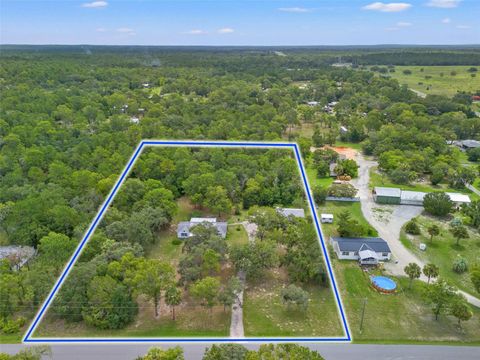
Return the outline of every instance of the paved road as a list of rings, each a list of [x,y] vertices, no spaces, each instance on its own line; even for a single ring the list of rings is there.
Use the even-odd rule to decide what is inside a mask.
[[[473,192],[480,196],[480,190],[479,190],[472,185],[470,184],[466,184],[465,186]]]
[[[370,345],[348,344],[306,344],[309,348],[317,350],[326,360],[439,360],[471,360],[480,358],[480,347],[446,346],[414,345]],[[73,345],[52,345],[52,359],[57,360],[77,360],[81,359],[96,360],[132,360],[141,355],[145,354],[152,345],[146,344],[110,344],[82,345],[77,344]],[[180,344],[184,348],[186,360],[197,360],[201,359],[207,344]],[[1,351],[13,354],[18,352],[25,345],[0,345]],[[251,349],[256,349],[259,345],[243,344]],[[176,344],[156,345],[167,348]]]
[[[404,276],[404,267],[409,263],[413,262],[423,267],[425,263],[404,247],[400,240],[400,234],[402,226],[411,219],[421,214],[423,207],[419,206],[397,205],[381,205],[374,202],[369,186],[370,170],[373,167],[379,165],[374,161],[365,159],[362,154],[357,154],[356,160],[359,165],[359,175],[357,179],[352,180],[353,185],[359,189],[359,196],[361,200],[361,206],[362,212],[367,220],[378,232],[380,237],[387,241],[391,249],[393,257],[392,261],[388,262],[384,264],[386,270],[393,275]],[[480,308],[480,299],[477,298],[463,291],[459,290],[460,293],[464,295],[469,303]],[[427,282],[427,278],[422,274],[420,280]]]

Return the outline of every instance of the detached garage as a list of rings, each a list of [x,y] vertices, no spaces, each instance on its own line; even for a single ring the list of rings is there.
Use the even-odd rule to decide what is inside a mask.
[[[401,196],[401,190],[398,188],[379,187],[375,187],[373,191],[373,197],[375,201],[376,202],[382,204],[400,204]]]

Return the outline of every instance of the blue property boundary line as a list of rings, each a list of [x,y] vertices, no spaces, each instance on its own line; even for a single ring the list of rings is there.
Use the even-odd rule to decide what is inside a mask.
[[[200,342],[322,342],[348,342],[352,340],[347,319],[344,310],[322,231],[319,222],[315,206],[300,153],[299,147],[296,143],[260,142],[214,141],[166,140],[142,140],[135,150],[116,183],[110,192],[66,266],[28,329],[23,339],[23,343],[138,343],[161,342],[195,343]],[[252,338],[132,338],[32,338],[32,334],[37,327],[81,253],[86,244],[102,219],[105,212],[113,200],[118,190],[131,170],[136,160],[145,148],[150,146],[170,147],[210,147],[233,148],[281,148],[293,150],[300,173],[323,253],[338,311],[341,318],[345,337],[296,337],[280,338],[274,337]]]

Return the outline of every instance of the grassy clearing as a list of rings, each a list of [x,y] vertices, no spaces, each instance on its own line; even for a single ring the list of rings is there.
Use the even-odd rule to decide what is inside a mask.
[[[321,287],[317,285],[302,285],[303,289],[309,292],[309,304],[306,310],[300,309],[293,306],[287,308],[282,302],[280,296],[281,289],[289,283],[286,275],[282,269],[268,271],[261,283],[250,285],[244,293],[244,327],[246,336],[338,336],[342,334],[341,325],[333,296],[330,289]]]
[[[472,66],[395,66],[395,73],[389,73],[389,76],[398,80],[401,84],[405,84],[410,88],[428,94],[451,96],[455,95],[457,91],[473,92],[480,89],[480,75],[477,73],[476,77],[471,77],[471,73],[466,70]],[[413,72],[411,75],[406,75],[402,72],[407,69]],[[452,71],[456,72],[456,75],[451,75]],[[432,77],[427,79],[424,77]]]
[[[229,225],[226,240],[229,245],[238,245],[247,244],[248,242],[248,235],[245,229],[242,225]]]
[[[333,177],[318,178],[317,176],[317,172],[312,163],[312,161],[308,161],[306,164],[306,168],[307,178],[312,189],[318,186],[324,187],[328,187],[333,183],[334,179]]]
[[[480,330],[478,326],[480,319],[480,313],[479,309],[473,309],[474,315],[471,320],[462,324],[462,329],[458,328],[456,319],[452,317],[443,315],[436,322],[429,306],[424,301],[421,294],[426,285],[419,281],[415,283],[411,290],[407,290],[409,280],[405,278],[395,278],[399,291],[393,295],[382,295],[370,287],[370,281],[368,277],[355,262],[334,260],[334,265],[348,319],[353,336],[355,342],[392,342],[396,343],[423,342],[435,342],[480,343]],[[365,298],[366,302],[363,331],[360,332],[361,313]]]
[[[361,210],[361,206],[360,202],[346,202],[332,201],[328,201],[324,204],[318,206],[318,213],[329,213],[334,214],[334,224],[322,224],[322,229],[324,233],[327,237],[337,235],[336,228],[335,220],[337,215],[343,211],[348,210],[352,218],[356,220],[367,229],[370,229],[370,232],[373,236],[377,234],[376,230],[370,225],[364,217]]]
[[[448,221],[435,219],[431,217],[423,216],[416,217],[421,231],[421,235],[414,236],[406,234],[402,231],[402,242],[421,259],[436,264],[440,269],[440,276],[444,278],[457,287],[474,295],[477,295],[470,280],[469,273],[459,274],[455,273],[452,269],[453,261],[458,257],[464,257],[470,266],[476,263],[480,264],[480,233],[469,230],[470,239],[461,240],[459,246],[456,245],[456,241],[448,230],[449,226]],[[438,225],[441,230],[441,234],[437,236],[431,242],[427,230],[432,224]],[[419,250],[419,243],[427,243],[427,250],[423,251]]]

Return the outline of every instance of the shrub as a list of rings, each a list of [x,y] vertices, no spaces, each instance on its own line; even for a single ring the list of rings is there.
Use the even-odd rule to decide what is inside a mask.
[[[453,271],[459,274],[461,274],[467,271],[468,269],[468,264],[465,258],[461,257],[458,257],[453,263],[453,268],[452,266]]]
[[[182,243],[182,240],[175,238],[177,239],[174,239],[171,241],[172,245],[178,246],[179,245]]]
[[[419,235],[421,233],[420,230],[420,229],[415,218],[406,223],[405,231],[409,234],[415,235]]]
[[[325,202],[327,195],[328,191],[327,188],[318,185],[314,187],[313,191],[313,195],[315,203],[319,204],[323,204]]]
[[[426,212],[432,215],[439,216],[446,216],[452,210],[453,204],[449,197],[446,193],[442,192],[436,192],[432,193],[425,194],[424,201],[424,207]]]
[[[329,196],[338,197],[353,197],[357,194],[357,190],[353,185],[349,184],[333,184],[328,190],[328,194]]]
[[[8,319],[3,320],[0,324],[0,327],[3,332],[3,333],[8,334],[18,333],[19,332],[21,327],[25,325],[26,319],[22,317],[20,317],[16,319]]]

